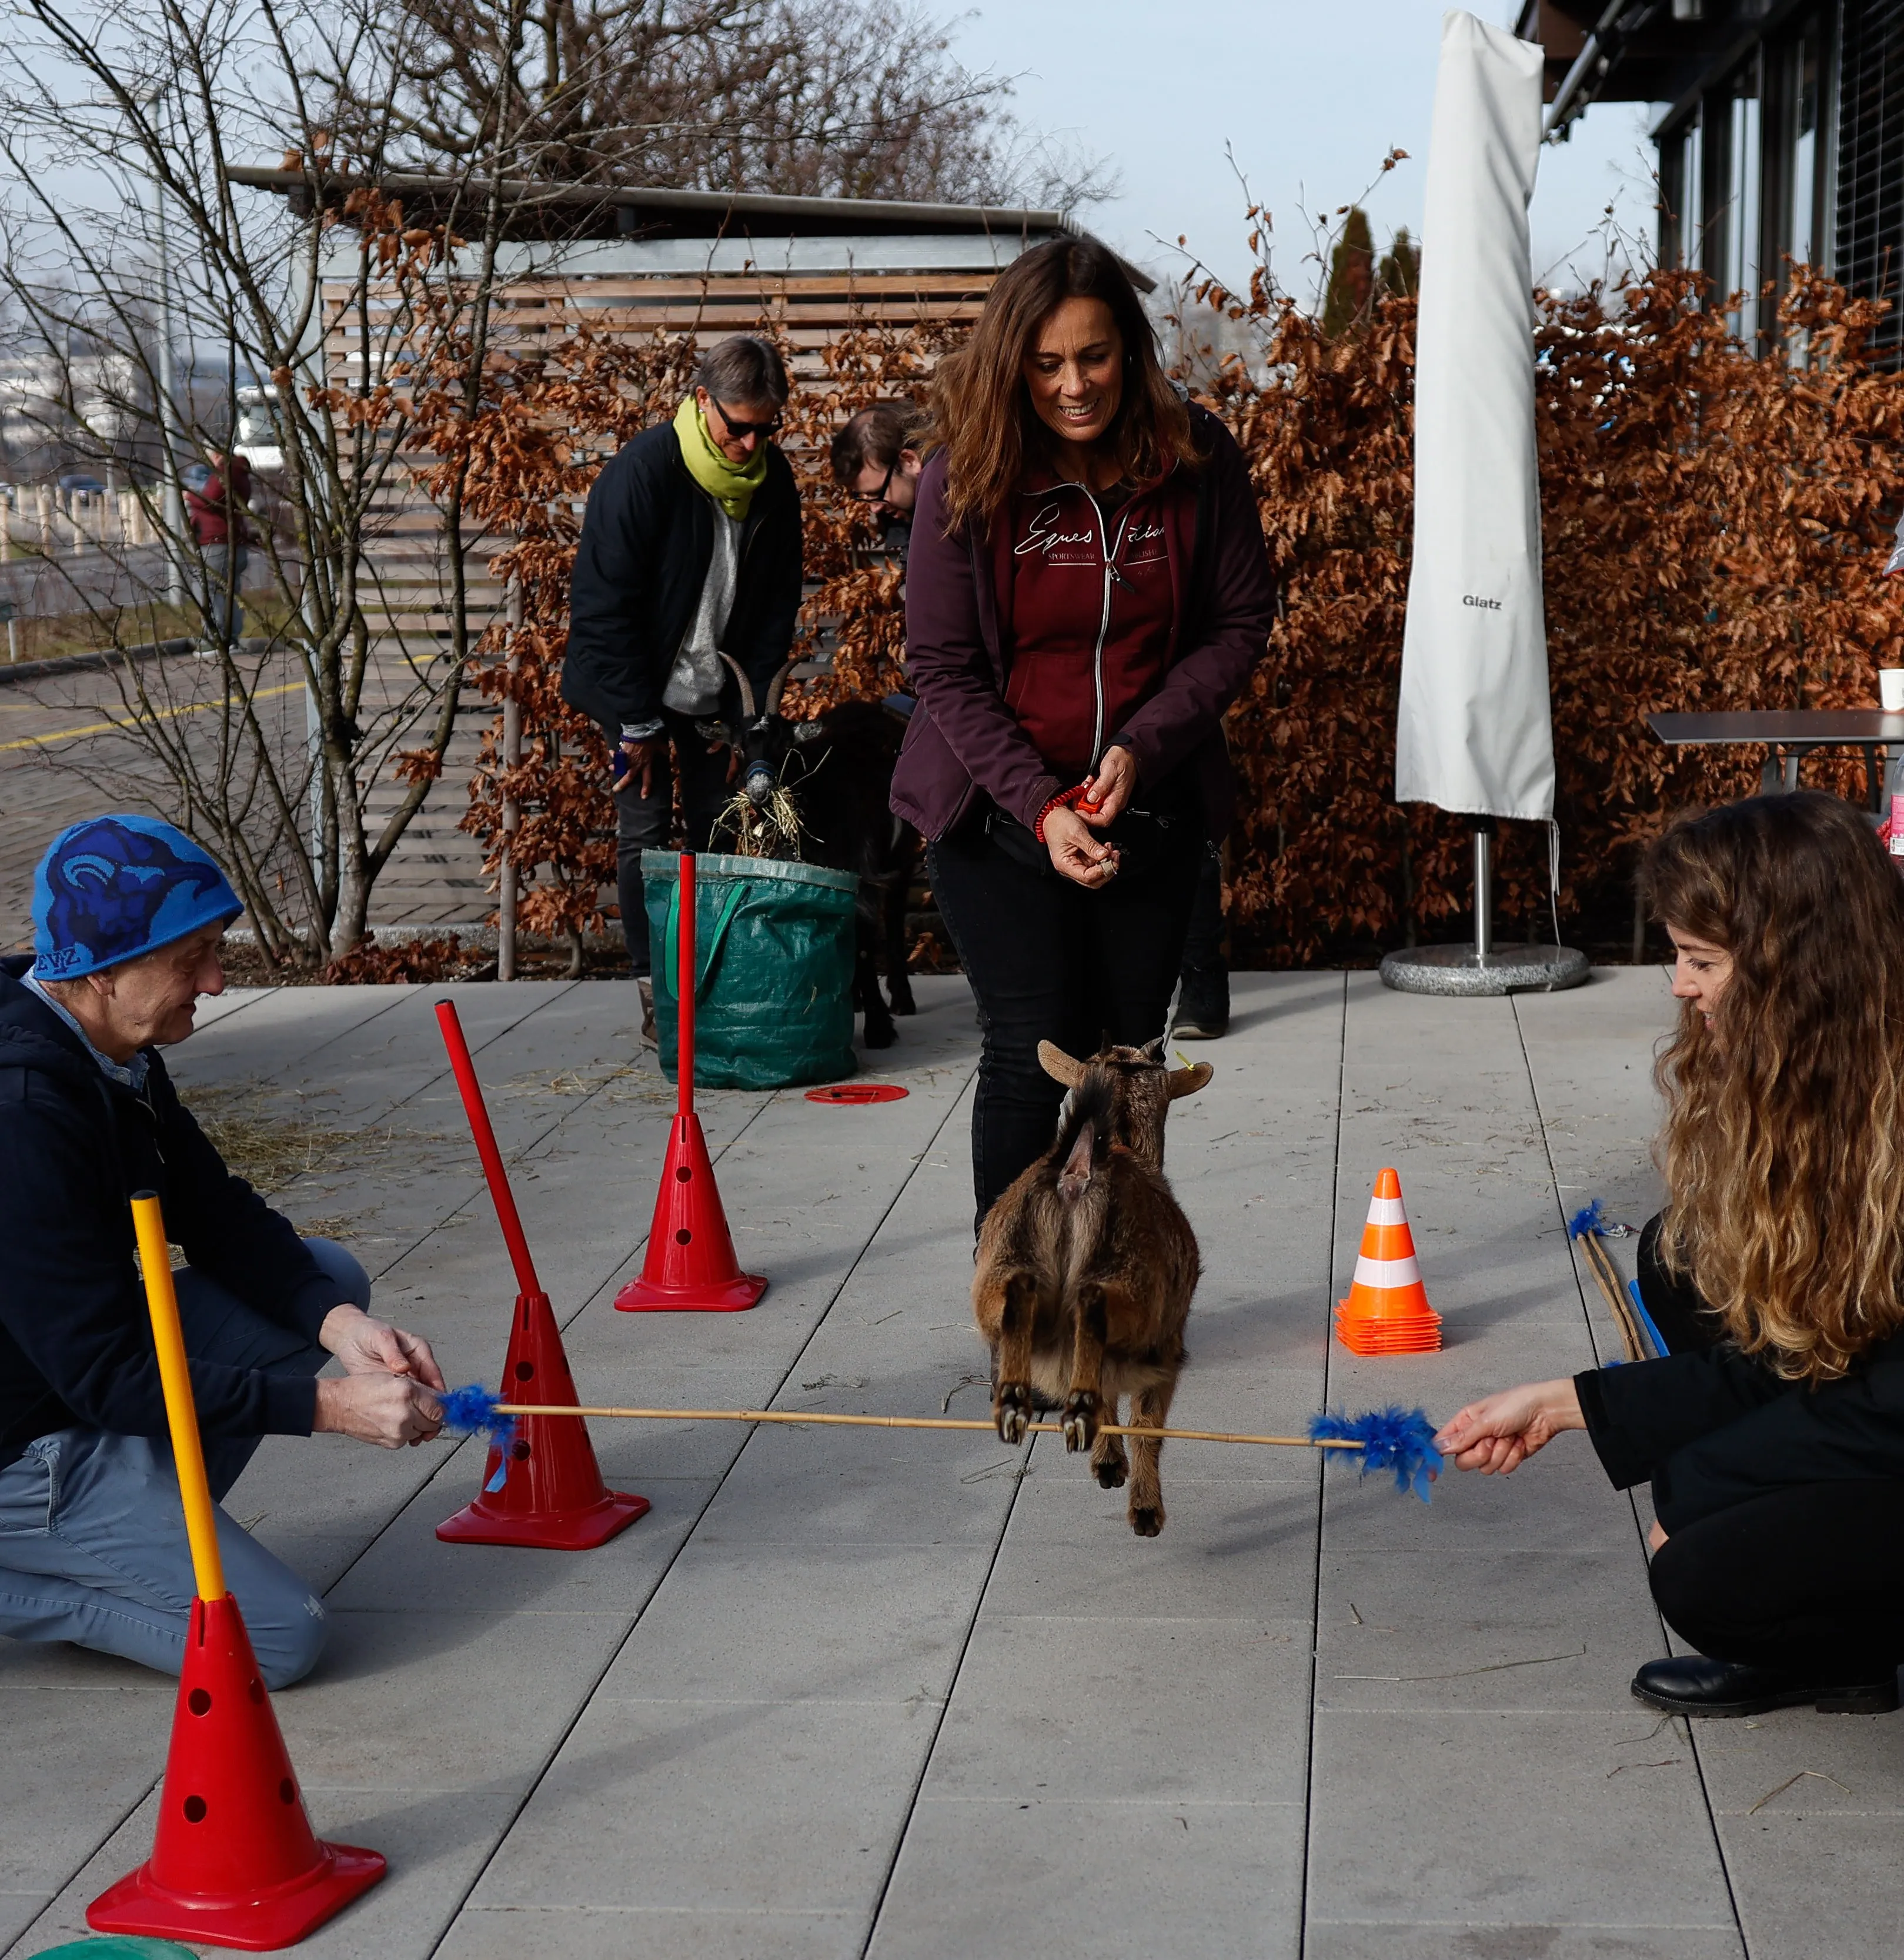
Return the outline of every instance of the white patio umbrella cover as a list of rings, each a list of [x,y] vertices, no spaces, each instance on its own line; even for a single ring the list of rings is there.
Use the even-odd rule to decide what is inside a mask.
[[[1552,819],[1554,769],[1543,608],[1534,397],[1534,326],[1528,217],[1541,135],[1542,50],[1459,10],[1445,14],[1427,168],[1416,354],[1413,555],[1405,628],[1397,730],[1396,799],[1500,818]]]

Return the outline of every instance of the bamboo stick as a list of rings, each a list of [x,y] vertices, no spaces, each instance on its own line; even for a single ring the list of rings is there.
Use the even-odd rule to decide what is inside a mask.
[[[987,1419],[925,1418],[760,1410],[669,1409],[498,1403],[493,1411],[501,1417],[571,1416],[656,1420],[742,1421],[754,1423],[850,1426],[996,1432],[996,1424]],[[1291,1447],[1360,1449],[1365,1446],[1354,1439],[1307,1437],[1134,1427],[1101,1424],[1099,1434]],[[1036,1422],[1027,1425],[1027,1433],[1063,1433],[1063,1425]]]
[[[1625,1359],[1630,1363],[1647,1358],[1632,1307],[1606,1250],[1596,1234],[1590,1231],[1581,1235],[1588,1264],[1621,1332]]]

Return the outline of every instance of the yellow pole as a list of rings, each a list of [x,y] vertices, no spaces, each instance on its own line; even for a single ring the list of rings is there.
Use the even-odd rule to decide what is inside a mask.
[[[223,1599],[227,1593],[216,1530],[215,1511],[206,1475],[160,1200],[153,1192],[141,1192],[132,1198],[137,1239],[198,1594],[206,1602]]]

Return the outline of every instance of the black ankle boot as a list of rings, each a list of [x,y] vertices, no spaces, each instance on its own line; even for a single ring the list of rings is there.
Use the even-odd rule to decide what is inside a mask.
[[[1810,1704],[1822,1713],[1883,1713],[1895,1711],[1899,1705],[1896,1671],[1880,1679],[1853,1683],[1823,1681],[1794,1672],[1693,1656],[1658,1659],[1639,1668],[1630,1686],[1634,1696],[1651,1707],[1677,1714],[1718,1717],[1747,1717],[1780,1708]]]
[[[1213,967],[1185,966],[1183,970],[1175,1018],[1172,1024],[1173,1036],[1178,1039],[1214,1039],[1225,1033],[1231,1014],[1227,969],[1220,964]]]

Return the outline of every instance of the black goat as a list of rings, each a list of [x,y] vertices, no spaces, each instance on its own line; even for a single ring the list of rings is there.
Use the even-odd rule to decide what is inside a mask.
[[[920,852],[920,838],[888,808],[892,780],[905,726],[904,717],[878,702],[841,702],[814,720],[790,724],[777,713],[787,669],[776,675],[757,711],[752,686],[730,660],[739,685],[743,717],[739,737],[744,793],[757,807],[767,806],[777,788],[789,794],[799,815],[800,856],[810,863],[854,873],[859,878],[854,1001],[864,1015],[864,1040],[868,1049],[891,1046],[897,1037],[892,1016],[917,1012],[907,974],[905,924],[907,903]],[[876,956],[882,943],[887,960],[886,991],[882,996],[877,978]]]

